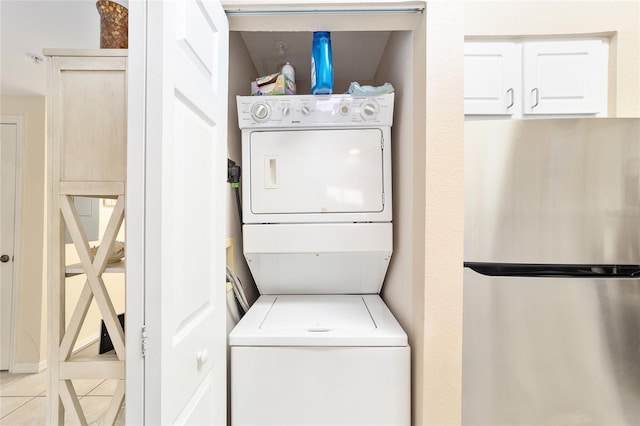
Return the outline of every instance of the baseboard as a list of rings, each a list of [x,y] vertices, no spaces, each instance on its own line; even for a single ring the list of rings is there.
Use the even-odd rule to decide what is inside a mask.
[[[46,369],[46,359],[37,363],[16,363],[11,370],[11,373],[16,374],[33,374],[41,372]]]
[[[47,366],[47,361],[46,359],[37,363],[16,363],[10,371],[14,374],[33,374],[41,372],[45,370]],[[100,333],[96,333],[85,338],[77,342],[73,350],[73,355],[80,351],[90,346],[98,343],[100,339]]]
[[[80,351],[100,341],[100,333],[98,332],[83,339],[79,341],[77,341],[75,345],[73,350],[73,354],[75,354]]]

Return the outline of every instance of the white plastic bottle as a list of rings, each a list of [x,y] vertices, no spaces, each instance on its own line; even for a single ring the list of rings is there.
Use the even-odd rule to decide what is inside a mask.
[[[295,83],[295,71],[292,65],[288,62],[287,62],[282,66],[281,73],[285,75],[291,82]]]

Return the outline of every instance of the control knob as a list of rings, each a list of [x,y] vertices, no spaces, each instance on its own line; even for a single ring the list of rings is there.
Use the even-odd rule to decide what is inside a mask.
[[[290,114],[290,108],[288,106],[284,106],[282,109],[282,116],[286,117],[287,116]]]
[[[375,100],[371,99],[363,102],[361,106],[361,115],[363,119],[368,120],[372,120],[378,117],[379,109],[379,105]]]
[[[308,107],[307,106],[303,106],[301,109],[301,113],[306,116],[307,115],[309,115],[310,111]]]
[[[268,121],[271,112],[269,107],[265,102],[261,102],[254,105],[251,110],[251,115],[254,120],[258,122],[263,122]]]

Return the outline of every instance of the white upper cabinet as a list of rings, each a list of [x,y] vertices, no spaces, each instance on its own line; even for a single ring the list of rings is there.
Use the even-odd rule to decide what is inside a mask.
[[[466,41],[465,46],[465,115],[499,115],[519,118],[529,115],[575,115],[580,114],[607,115],[607,43],[599,39],[584,40],[518,41]]]
[[[521,46],[515,43],[505,42],[465,42],[464,76],[465,114],[492,115],[511,115],[518,111],[515,100],[516,92],[520,97],[521,77]]]
[[[601,40],[577,40],[571,41],[529,42],[523,45],[524,114],[598,114],[606,111],[607,67],[606,47]]]

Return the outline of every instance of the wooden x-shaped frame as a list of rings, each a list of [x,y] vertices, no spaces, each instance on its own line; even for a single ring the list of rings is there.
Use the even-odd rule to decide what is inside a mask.
[[[60,370],[60,397],[67,413],[71,415],[75,421],[83,425],[87,423],[71,380],[80,371],[86,368],[86,375],[91,375],[92,370],[99,368],[103,376],[106,371],[112,371],[111,376],[119,380],[112,402],[104,418],[103,424],[113,424],[123,401],[125,388],[123,363],[125,359],[124,333],[102,278],[103,273],[107,265],[108,255],[114,244],[124,218],[125,195],[119,195],[100,245],[94,258],[90,251],[86,235],[81,225],[77,211],[70,195],[60,195],[60,208],[63,218],[76,249],[87,278],[59,348]],[[92,362],[69,362],[75,344],[92,301],[94,297],[114,346],[118,361],[101,361],[99,366]],[[65,374],[67,367],[70,373]]]

